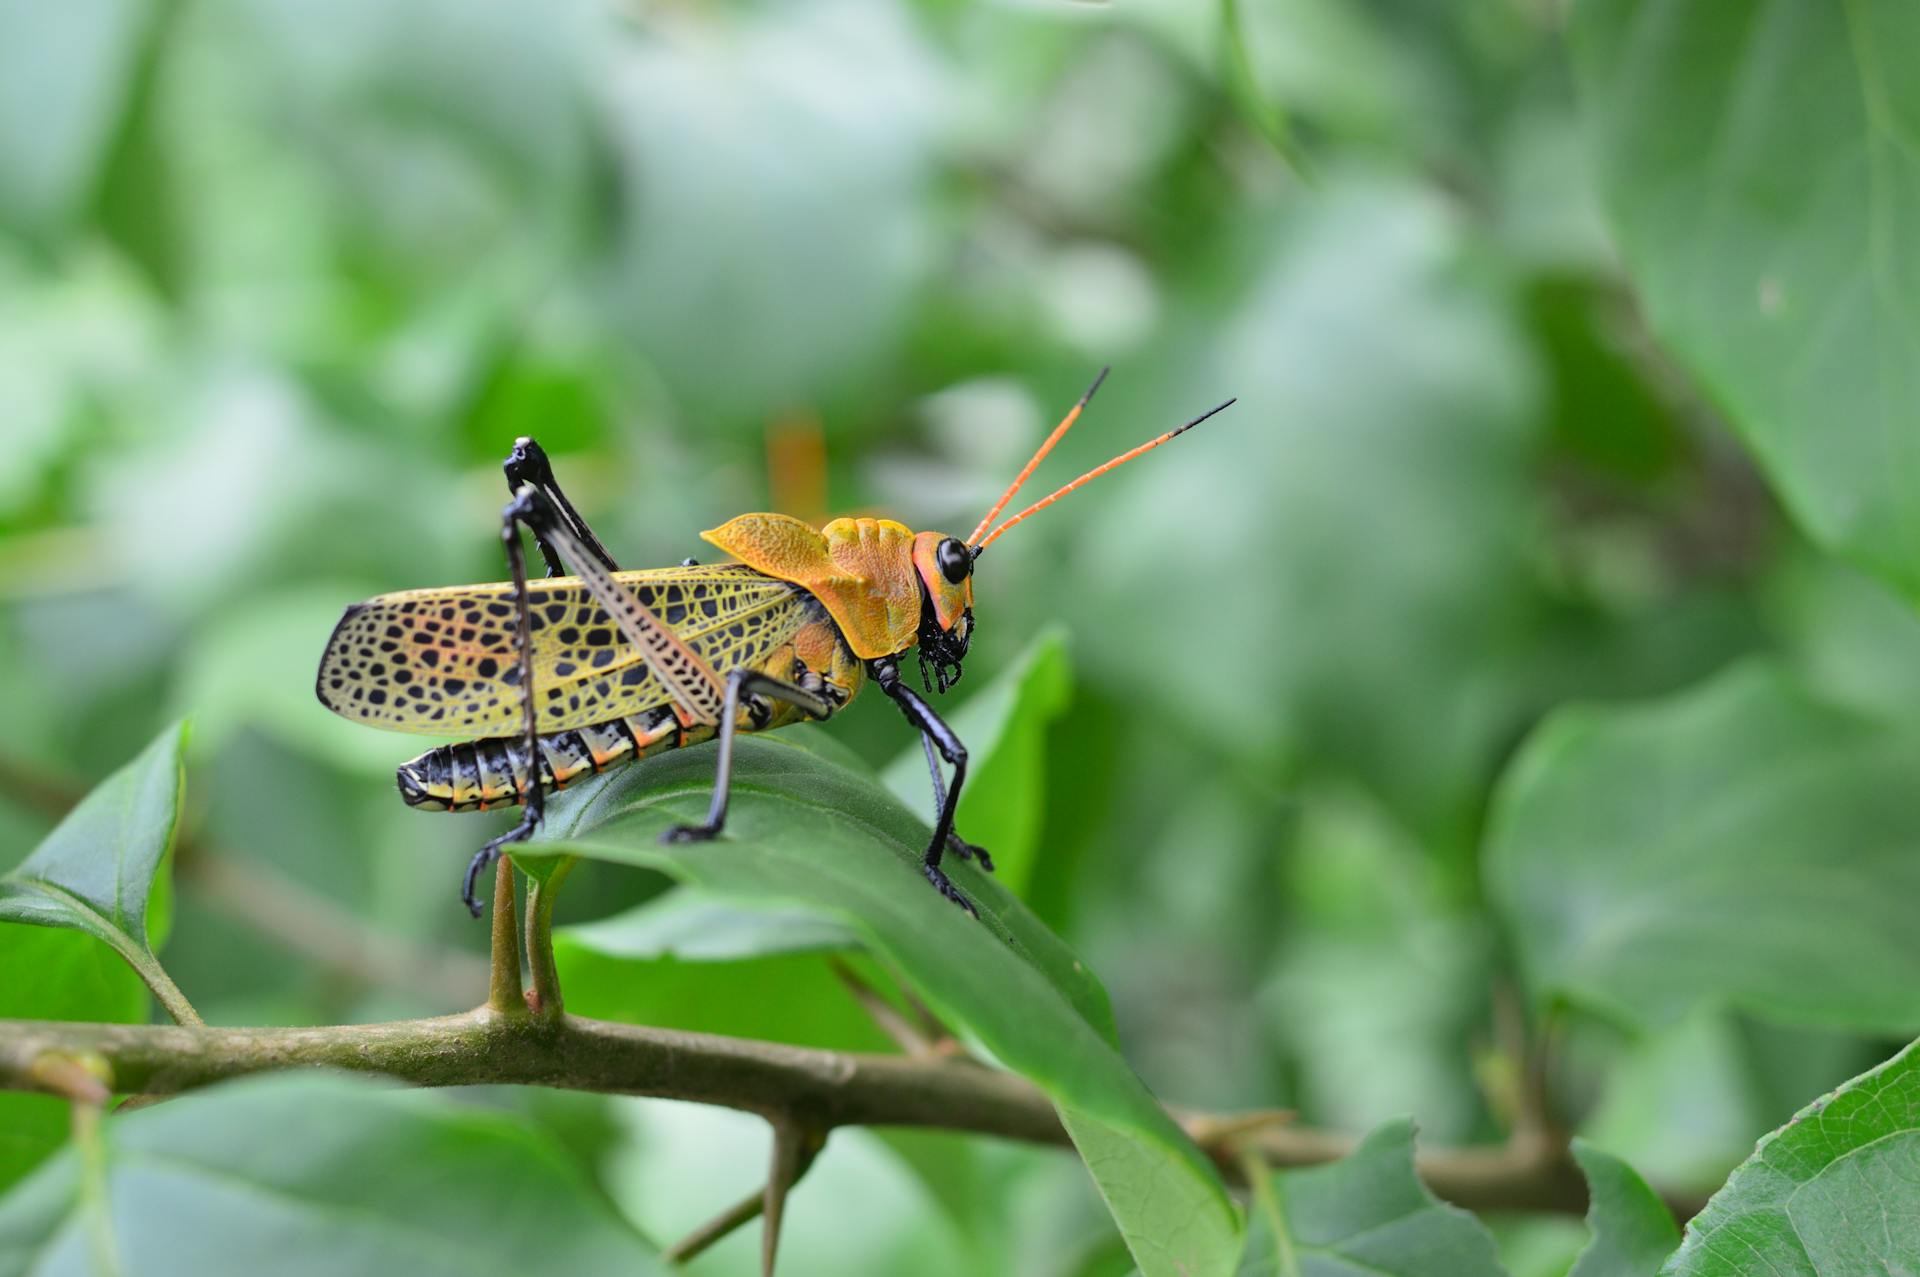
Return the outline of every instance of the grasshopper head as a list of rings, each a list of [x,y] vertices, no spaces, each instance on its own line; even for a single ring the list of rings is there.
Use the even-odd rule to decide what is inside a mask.
[[[955,537],[924,531],[913,538],[912,559],[922,587],[923,607],[918,639],[923,681],[936,682],[942,693],[959,680],[962,660],[968,649],[973,626],[972,593],[973,550]]]

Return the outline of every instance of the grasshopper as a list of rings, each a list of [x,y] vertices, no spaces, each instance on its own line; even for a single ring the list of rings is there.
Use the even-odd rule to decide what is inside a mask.
[[[699,535],[736,561],[623,572],[562,491],[546,454],[532,438],[519,438],[503,466],[511,496],[500,523],[510,582],[401,591],[347,607],[323,654],[315,686],[321,704],[350,719],[392,731],[473,738],[432,749],[397,768],[398,791],[409,806],[449,812],[522,806],[521,820],[475,853],[463,879],[462,899],[476,918],[483,913],[475,882],[505,846],[529,838],[542,821],[544,795],[615,765],[718,737],[715,779],[705,823],[675,827],[663,837],[671,842],[713,839],[726,825],[735,735],[831,718],[871,679],[919,733],[930,771],[936,817],[921,872],[943,896],[978,917],[973,905],[940,868],[945,851],[992,869],[989,852],[962,840],[952,826],[969,759],[964,744],[900,673],[907,652],[916,650],[924,690],[945,692],[959,680],[974,628],[972,578],[980,554],[1007,530],[1084,484],[1181,434],[1235,402],[1230,400],[1088,472],[995,526],[995,519],[1080,415],[1107,374],[1103,369],[966,540],[878,518],[836,518],[821,528],[781,514],[744,514]],[[548,568],[548,578],[529,583],[520,527],[530,531]]]

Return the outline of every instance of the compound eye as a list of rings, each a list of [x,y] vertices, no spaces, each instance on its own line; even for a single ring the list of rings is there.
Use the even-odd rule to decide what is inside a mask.
[[[949,537],[942,540],[936,548],[936,561],[944,577],[955,586],[961,583],[971,574],[973,560],[972,553],[965,544],[954,538]]]

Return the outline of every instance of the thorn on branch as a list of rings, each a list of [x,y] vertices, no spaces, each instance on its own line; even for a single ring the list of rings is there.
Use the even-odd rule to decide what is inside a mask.
[[[163,1093],[145,1092],[127,1096],[111,1110],[116,1117],[127,1113],[154,1106],[175,1098],[175,1095]]]
[[[664,1258],[673,1265],[683,1265],[752,1220],[764,1216],[768,1222],[763,1247],[763,1271],[771,1273],[780,1220],[786,1195],[807,1171],[825,1144],[826,1131],[789,1122],[776,1121],[768,1182],[683,1238],[665,1252]]]
[[[809,1167],[824,1144],[825,1132],[783,1119],[773,1124],[773,1140],[768,1181],[765,1188],[763,1214],[762,1277],[773,1277],[779,1237],[787,1194]]]
[[[80,1154],[82,1169],[81,1193],[85,1223],[94,1271],[116,1275],[126,1272],[120,1258],[113,1222],[109,1189],[107,1147],[100,1128],[104,1105],[91,1100],[75,1099],[71,1107],[71,1134]]]

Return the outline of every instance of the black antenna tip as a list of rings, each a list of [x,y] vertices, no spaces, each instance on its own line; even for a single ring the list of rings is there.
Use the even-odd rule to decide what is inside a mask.
[[[1111,366],[1107,365],[1102,367],[1089,387],[1079,399],[1079,404],[1082,408],[1089,402],[1107,377],[1111,370]]]
[[[1237,402],[1237,396],[1227,400],[1171,431],[1167,437],[1169,439],[1175,437],[1223,411]]]

